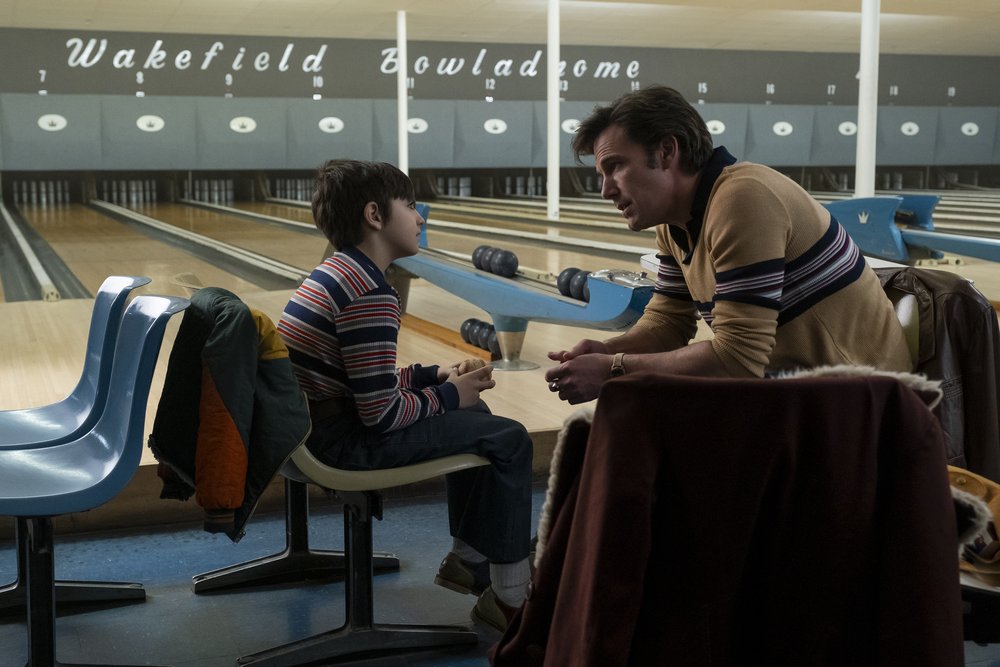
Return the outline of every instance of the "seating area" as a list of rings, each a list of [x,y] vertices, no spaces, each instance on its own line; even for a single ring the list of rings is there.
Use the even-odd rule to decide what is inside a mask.
[[[255,515],[251,530],[232,539],[191,524],[62,537],[53,528],[53,517],[91,510],[115,498],[135,475],[145,442],[145,409],[167,321],[191,306],[189,299],[146,295],[127,298],[145,279],[109,277],[95,302],[86,363],[77,388],[65,401],[36,409],[1,412],[14,425],[0,446],[0,515],[16,519],[15,543],[0,546],[0,580],[14,580],[0,591],[0,656],[32,665],[138,664],[283,666],[351,662],[385,665],[483,665],[498,634],[468,621],[473,599],[431,585],[439,560],[449,549],[443,496],[386,502],[380,492],[489,463],[474,455],[452,456],[392,470],[342,471],[322,463],[297,445],[278,472],[284,479],[285,513]],[[869,621],[855,617],[829,656],[873,655],[851,643],[875,625],[880,660],[938,659],[949,664],[962,649],[966,665],[1000,665],[1000,594],[964,583],[965,618],[947,603],[960,589],[951,578],[951,532],[923,533],[947,501],[946,485],[918,495],[931,481],[944,441],[938,430],[911,424],[915,409],[933,422],[922,402],[892,378],[815,379],[797,388],[788,381],[663,379],[639,375],[615,389],[633,388],[633,396],[612,404],[639,409],[646,419],[663,418],[643,410],[641,397],[663,390],[687,415],[724,389],[744,398],[742,408],[762,415],[771,404],[789,406],[781,418],[796,426],[781,431],[808,433],[812,462],[800,442],[766,437],[768,427],[743,417],[739,438],[793,454],[802,471],[789,475],[778,454],[759,460],[761,489],[776,484],[794,493],[761,516],[787,516],[797,536],[812,530],[816,512],[796,509],[810,503],[831,516],[819,522],[832,528],[845,516],[896,517],[877,531],[886,544],[877,546],[852,527],[842,538],[825,529],[812,537],[823,544],[849,543],[855,574],[841,572],[840,593],[848,581],[864,581]],[[552,584],[575,569],[598,535],[621,535],[621,543],[600,546],[617,563],[643,556],[626,546],[644,523],[618,479],[638,480],[644,464],[634,460],[632,473],[607,476],[616,455],[583,476],[584,482],[619,504],[580,512],[589,532],[569,532],[572,510],[552,526],[532,526],[560,559],[542,563],[533,605],[529,604],[506,663],[525,642],[568,656],[580,648],[585,626],[617,642],[614,654],[659,655],[659,642],[694,638],[651,634],[650,595],[678,577],[640,564],[627,570],[650,578],[623,576],[618,587],[637,586],[634,622],[644,641],[614,639],[628,629],[619,616],[580,601],[594,587]],[[798,643],[785,640],[765,622],[776,589],[802,600],[794,547],[783,532],[766,527],[764,537],[747,537],[747,582],[769,581],[770,598],[749,584],[739,608],[752,602],[767,613],[728,636],[723,655],[800,655],[819,650],[808,615],[796,618]],[[699,513],[682,510],[705,490],[701,483],[676,479],[648,497],[675,497],[680,504],[643,517],[671,517],[668,524],[718,557],[722,552],[696,528]],[[834,396],[849,396],[852,414],[861,414],[867,401],[880,402],[869,418],[891,426],[888,437],[822,413]],[[839,466],[861,476],[837,475],[838,484],[856,485],[852,493],[832,484],[824,495],[793,480]],[[549,638],[532,639],[555,615],[548,605],[569,592],[590,615],[560,617]],[[596,422],[600,455],[618,449],[624,430],[615,425],[620,408]],[[661,535],[653,540],[654,561],[691,575],[698,567],[672,553],[672,539]],[[782,573],[753,574],[768,539],[781,547]],[[651,423],[628,438],[654,458],[664,453],[652,434],[666,430]],[[715,517],[727,507],[751,507],[752,501],[728,499],[740,484],[733,480],[713,495]],[[904,327],[918,319],[915,298],[894,299]],[[731,517],[722,524],[731,548],[740,526],[760,523]],[[722,443],[738,439],[723,419],[708,431]],[[535,519],[554,491],[538,486],[533,497]],[[577,489],[568,473],[555,497],[576,499]],[[845,443],[855,443],[864,470],[844,460]],[[868,500],[861,496],[868,468],[879,476]],[[310,507],[308,484],[329,492],[328,498]],[[731,558],[727,556],[716,567],[693,578],[706,585]],[[856,509],[834,508],[831,498],[855,498]],[[708,413],[688,425],[705,436]],[[143,583],[98,582],[111,573]],[[873,585],[886,580],[893,595],[880,597]],[[584,572],[581,581],[600,582],[600,568]],[[701,455],[677,466],[677,470],[694,470]],[[852,594],[840,596],[845,610],[861,598]],[[903,546],[924,539],[925,550],[903,550]],[[666,597],[681,602],[686,583]],[[776,502],[769,492],[759,498],[762,508]],[[834,563],[819,558],[813,565],[827,571]],[[916,336],[910,342],[914,359],[922,348]],[[610,589],[599,585],[593,599],[603,599]],[[708,470],[720,474],[726,454]],[[624,420],[633,426],[643,420],[631,413]],[[818,595],[829,605],[834,588]]]

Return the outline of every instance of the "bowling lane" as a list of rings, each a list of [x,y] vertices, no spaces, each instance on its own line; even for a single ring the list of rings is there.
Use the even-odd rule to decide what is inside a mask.
[[[511,238],[498,238],[461,231],[452,231],[433,226],[437,217],[431,204],[431,219],[428,225],[428,241],[432,249],[456,252],[469,256],[478,245],[488,245],[509,249],[518,255],[520,266],[544,273],[558,274],[562,269],[572,266],[593,271],[604,268],[622,268],[640,272],[638,255],[633,261],[617,258],[611,259],[596,252],[591,253],[575,247],[542,244]],[[277,203],[237,202],[232,206],[245,211],[290,219],[300,222],[311,222],[311,212],[305,208]],[[558,244],[561,236],[571,236],[570,232],[551,227],[545,232],[551,235],[552,244]],[[485,227],[493,227],[495,221],[480,217],[478,222]],[[543,231],[536,225],[530,228],[537,232]],[[655,243],[649,243],[650,250],[654,247]],[[572,236],[577,237],[574,229]],[[505,223],[495,223],[499,226]]]
[[[172,283],[171,279],[178,274],[187,272],[194,273],[205,283],[221,286],[238,293],[259,288],[254,284],[239,278],[191,255],[176,247],[150,238],[131,226],[124,224],[82,205],[44,206],[21,205],[20,209],[25,218],[48,243],[89,291],[95,293],[105,278],[110,274],[142,275],[150,277],[153,282],[145,289],[150,292],[187,296],[186,290]]]
[[[322,259],[327,242],[319,232],[304,233],[278,225],[252,221],[236,216],[185,204],[156,203],[131,208],[145,215],[194,233],[266,256],[307,271],[316,266]]]

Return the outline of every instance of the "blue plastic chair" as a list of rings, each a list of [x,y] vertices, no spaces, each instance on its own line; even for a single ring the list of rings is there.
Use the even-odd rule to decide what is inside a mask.
[[[86,353],[81,377],[72,392],[63,401],[39,407],[17,410],[0,411],[0,449],[38,447],[70,441],[89,431],[98,420],[107,402],[112,359],[126,302],[131,291],[150,282],[148,277],[110,276],[103,282],[96,295],[90,323]],[[120,582],[98,582],[58,581],[57,596],[60,603],[86,603],[104,601],[144,599],[145,594],[141,586]],[[24,522],[17,521],[15,531],[18,559],[16,580],[0,588],[0,611],[24,606],[27,595]]]
[[[76,386],[68,396],[61,401],[40,407],[15,410],[0,411],[0,448],[12,448],[22,449],[33,446],[45,446],[71,440],[88,431],[99,418],[107,398],[111,366],[109,362],[114,351],[121,319],[129,292],[150,282],[148,277],[110,276],[102,284],[95,298],[82,374]]]
[[[114,353],[109,386],[117,399],[109,403],[91,430],[77,439],[50,446],[0,449],[0,515],[15,516],[24,528],[28,588],[27,603],[29,662],[33,667],[57,665],[55,642],[55,594],[52,517],[96,508],[115,497],[129,482],[139,466],[144,445],[145,412],[152,378],[167,322],[171,316],[187,307],[188,300],[176,297],[137,296],[124,313]]]

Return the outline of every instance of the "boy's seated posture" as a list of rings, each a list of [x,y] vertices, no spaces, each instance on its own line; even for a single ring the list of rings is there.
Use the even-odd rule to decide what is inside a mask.
[[[319,169],[312,207],[315,223],[337,251],[312,272],[288,303],[278,325],[301,386],[309,398],[314,429],[306,445],[323,462],[342,469],[377,469],[395,467],[458,453],[473,453],[488,458],[493,464],[448,475],[447,489],[452,550],[444,559],[434,582],[455,591],[479,595],[471,616],[502,631],[524,598],[529,577],[532,443],[521,423],[491,414],[478,395],[494,386],[491,366],[463,363],[448,367],[414,365],[396,368],[396,349],[401,317],[398,295],[383,275],[393,260],[417,253],[420,228],[425,223],[415,208],[413,185],[405,174],[389,164],[334,159]]]

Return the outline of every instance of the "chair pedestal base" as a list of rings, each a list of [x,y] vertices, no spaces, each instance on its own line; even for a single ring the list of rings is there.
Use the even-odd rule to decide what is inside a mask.
[[[27,590],[26,606],[27,610],[28,658],[27,667],[99,667],[92,663],[62,663],[56,660],[54,562],[52,518],[48,517],[18,519],[23,547],[19,547],[19,555],[23,550]],[[116,665],[116,667],[131,667],[124,665]]]
[[[67,604],[94,604],[116,602],[139,602],[145,600],[146,594],[142,584],[121,582],[55,580],[55,600],[57,606]],[[0,614],[23,612],[28,597],[27,566],[27,520],[22,518],[16,519],[15,540],[17,559],[17,577],[14,582],[0,588]]]
[[[266,584],[295,582],[331,578],[345,573],[346,561],[343,551],[311,549],[309,545],[308,522],[309,512],[307,484],[285,478],[285,522],[286,548],[281,552],[197,575],[192,577],[193,589],[196,594],[227,589],[255,586]],[[399,561],[396,555],[389,553],[374,553],[373,558],[374,569],[379,572],[398,571]]]
[[[460,626],[375,624],[373,606],[372,519],[382,517],[381,496],[377,491],[342,493],[344,500],[344,543],[348,567],[345,583],[346,620],[341,628],[241,658],[236,664],[263,667],[282,667],[314,663],[327,664],[356,659],[373,654],[395,654],[417,650],[477,644],[478,636],[474,631]]]

